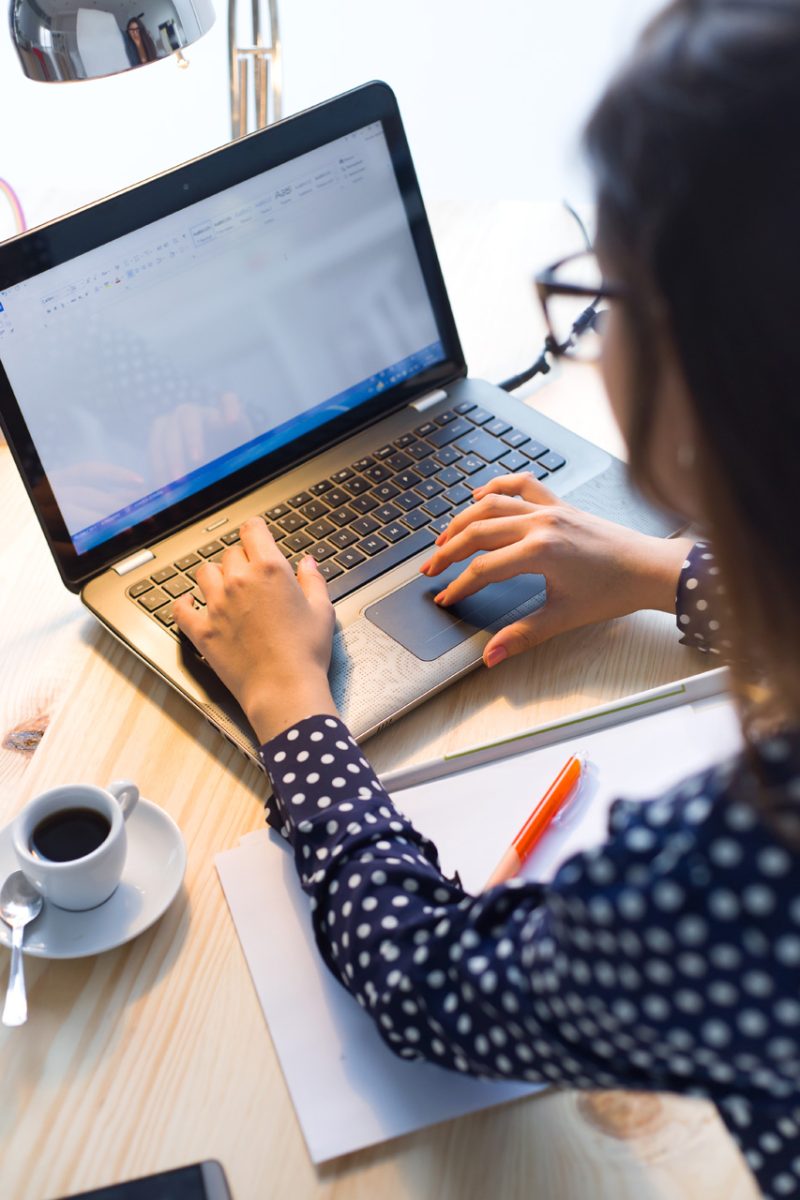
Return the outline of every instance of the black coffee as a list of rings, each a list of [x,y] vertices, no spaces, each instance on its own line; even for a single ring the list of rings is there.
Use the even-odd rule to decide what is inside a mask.
[[[76,807],[55,812],[46,817],[35,827],[31,839],[31,851],[39,857],[56,862],[66,862],[84,857],[100,847],[110,832],[111,824],[103,814],[93,809]]]

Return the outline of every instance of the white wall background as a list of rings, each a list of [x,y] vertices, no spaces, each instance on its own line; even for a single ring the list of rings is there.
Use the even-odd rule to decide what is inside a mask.
[[[284,45],[286,111],[290,113],[372,78],[384,78],[397,92],[424,192],[428,199],[584,199],[587,191],[576,146],[581,122],[612,69],[648,16],[660,6],[655,0],[405,0],[284,0],[281,5]],[[5,29],[0,31],[0,175],[13,185],[32,225],[139,180],[226,141],[229,135],[224,11],[217,0],[218,19],[213,31],[186,52],[191,68],[182,72],[172,60],[92,83],[47,85],[25,80]],[[0,239],[14,231],[11,218],[0,199]]]

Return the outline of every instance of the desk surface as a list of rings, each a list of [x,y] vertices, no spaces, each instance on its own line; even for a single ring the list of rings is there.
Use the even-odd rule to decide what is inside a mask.
[[[127,946],[89,960],[26,963],[31,1015],[25,1028],[1,1031],[0,1190],[3,1200],[41,1200],[213,1156],[225,1164],[235,1200],[291,1196],[293,1200],[355,1200],[372,1195],[470,1200],[488,1195],[564,1200],[610,1197],[620,1200],[740,1200],[757,1195],[748,1172],[710,1105],[681,1098],[636,1094],[555,1092],[441,1126],[316,1170],[311,1166],[213,866],[213,856],[263,824],[261,775],[102,629],[60,583],[5,447],[0,452],[0,489],[5,539],[0,558],[0,824],[5,824],[33,794],[61,782],[131,777],[181,825],[189,850],[184,891],[158,925]],[[702,657],[679,645],[673,620],[661,614],[638,615],[566,636],[492,672],[477,671],[369,743],[370,758],[381,771],[477,740],[520,728],[704,669]],[[510,204],[441,207],[433,215],[441,258],[472,373],[496,380],[532,360],[543,338],[529,283],[532,269],[574,245],[574,234],[555,208]],[[528,400],[613,451],[620,448],[597,377],[574,367]],[[0,983],[5,986],[9,955],[0,949]]]

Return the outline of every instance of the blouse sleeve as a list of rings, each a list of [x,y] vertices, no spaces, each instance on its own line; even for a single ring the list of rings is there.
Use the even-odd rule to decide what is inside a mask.
[[[730,638],[731,616],[725,586],[721,581],[713,552],[707,542],[698,542],[692,548],[683,566],[679,580],[676,603],[678,627],[682,635],[682,642],[703,652],[728,657],[732,646]]]
[[[316,942],[329,968],[371,1015],[386,1043],[404,1059],[423,1058],[469,1074],[598,1087],[662,1088],[710,1095],[732,1081],[723,988],[716,1002],[704,993],[705,957],[715,924],[727,918],[725,899],[708,891],[709,870],[697,848],[697,828],[711,813],[714,776],[694,780],[685,791],[647,805],[618,802],[611,811],[609,843],[566,862],[550,886],[516,880],[474,897],[441,872],[435,847],[396,809],[341,721],[322,716],[307,719],[263,748],[282,832],[292,845],[303,888],[310,898]],[[701,1026],[713,1040],[700,1061],[687,1051],[703,1041]]]

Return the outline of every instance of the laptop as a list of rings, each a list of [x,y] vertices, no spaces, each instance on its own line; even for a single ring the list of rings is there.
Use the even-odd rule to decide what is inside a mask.
[[[528,470],[572,503],[652,534],[669,534],[672,526],[631,490],[622,463],[486,382],[469,378],[394,94],[385,84],[374,82],[0,245],[0,418],[8,442],[64,583],[113,634],[254,761],[257,739],[234,700],[175,627],[171,603],[189,590],[202,602],[195,575],[201,563],[218,561],[246,518],[262,513],[289,563],[311,553],[327,581],[338,615],[330,677],[334,698],[355,737],[365,738],[477,666],[489,634],[545,602],[545,580],[529,575],[490,587],[447,613],[432,602],[443,583],[417,574],[435,538],[470,500],[471,489],[502,473]]]

